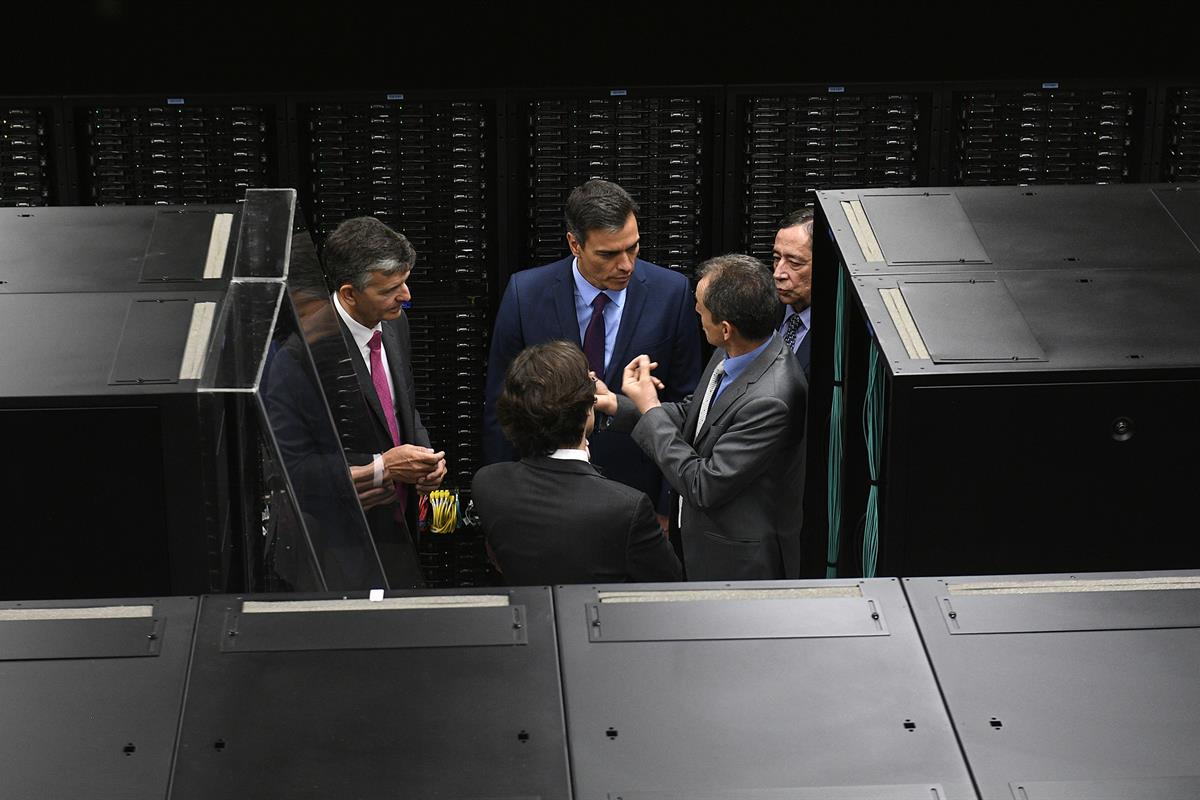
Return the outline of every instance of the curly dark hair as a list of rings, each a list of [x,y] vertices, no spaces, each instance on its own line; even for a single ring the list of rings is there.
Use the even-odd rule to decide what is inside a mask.
[[[560,448],[573,447],[579,443],[595,401],[595,385],[589,376],[589,365],[578,345],[562,340],[557,340],[528,347],[516,356],[506,373],[503,391],[497,401],[497,415],[503,431],[522,457],[549,454]]]

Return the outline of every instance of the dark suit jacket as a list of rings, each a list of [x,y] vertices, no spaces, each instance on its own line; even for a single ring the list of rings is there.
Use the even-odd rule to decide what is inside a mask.
[[[508,585],[542,585],[572,583],[648,582],[678,580],[682,572],[678,560],[655,518],[649,498],[643,493],[601,476],[589,463],[542,456],[484,466],[473,476],[472,495],[489,544]]]
[[[806,383],[798,361],[775,333],[765,349],[712,404],[698,439],[695,435],[701,397],[678,403],[665,403],[641,416],[629,398],[619,397],[619,409],[613,425],[632,429],[633,438],[658,463],[667,481],[683,497],[682,532],[684,559],[689,581],[798,578],[805,466]],[[702,376],[701,385],[707,386],[710,374],[725,354],[716,350]]]
[[[806,382],[811,382],[811,351],[812,333],[810,329],[801,341],[795,351],[795,355],[806,377]]]
[[[699,328],[689,281],[682,275],[638,259],[628,287],[620,327],[604,381],[619,394],[623,366],[643,352],[659,363],[656,374],[665,384],[664,398],[679,401],[695,390],[700,365]],[[569,257],[551,264],[515,273],[509,281],[496,318],[489,356],[484,424],[484,462],[488,464],[515,458],[498,424],[494,407],[503,387],[504,375],[513,358],[525,347],[557,339],[570,341],[581,346],[574,296],[573,259]],[[595,432],[590,442],[591,460],[608,477],[638,489],[658,501],[662,480],[656,467],[624,432]]]
[[[366,515],[393,589],[421,585],[422,581],[414,544],[417,527],[417,497],[414,487],[407,486],[408,499],[405,524],[398,524],[394,517],[394,506],[390,504],[371,508]],[[370,464],[375,453],[382,453],[393,446],[383,409],[375,392],[368,366],[350,332],[339,316],[338,320],[357,376],[358,388],[370,411],[365,417],[350,419],[350,430],[341,430],[347,461],[352,465]],[[415,389],[412,375],[410,337],[407,316],[403,315],[396,320],[382,322],[382,343],[395,389],[396,415],[403,443],[432,447],[430,439],[415,406]]]

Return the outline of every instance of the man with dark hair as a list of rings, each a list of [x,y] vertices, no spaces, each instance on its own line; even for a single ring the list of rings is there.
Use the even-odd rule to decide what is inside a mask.
[[[681,566],[655,518],[650,500],[644,493],[603,477],[588,461],[588,435],[592,432],[595,388],[585,356],[574,343],[553,340],[521,351],[509,367],[497,406],[498,422],[521,455],[521,461],[495,463],[476,471],[471,492],[495,563],[509,585],[679,580]]]
[[[694,390],[700,365],[699,341],[686,277],[639,259],[638,206],[622,188],[605,180],[590,180],[572,191],[566,202],[566,239],[572,255],[548,265],[515,273],[509,282],[498,311],[489,354],[484,425],[484,462],[489,463],[512,459],[512,450],[497,424],[496,406],[507,366],[524,347],[552,340],[570,340],[582,349],[595,375],[618,386],[622,366],[640,352],[658,361],[667,399],[680,400]],[[591,442],[592,461],[610,477],[648,494],[660,507],[660,522],[666,524],[666,499],[658,469],[623,432],[598,432]]]
[[[804,476],[806,384],[800,365],[774,330],[778,307],[770,272],[755,257],[727,254],[701,264],[695,302],[706,338],[716,349],[702,377],[703,392],[682,402],[659,402],[653,359],[641,354],[626,366],[623,375],[624,398],[598,386],[597,408],[612,417],[613,426],[632,430],[633,439],[654,459],[673,488],[679,493],[685,569],[689,580],[730,580],[798,578]]]
[[[415,392],[411,366],[409,325],[402,305],[412,298],[406,284],[417,259],[410,241],[373,217],[360,217],[343,221],[326,240],[324,251],[325,266],[335,290],[333,300],[358,380],[358,386],[370,410],[369,418],[352,420],[340,433],[348,462],[353,466],[372,465],[372,485],[377,489],[391,487],[391,491],[373,495],[364,491],[364,508],[391,586],[395,589],[421,585],[422,581],[414,544],[418,492],[427,493],[439,487],[447,471],[443,452],[435,452],[414,403]]]
[[[773,275],[779,300],[784,306],[784,316],[779,332],[802,366],[807,378],[811,376],[811,338],[808,334],[811,327],[811,307],[813,213],[806,208],[789,213],[780,221],[773,248]]]

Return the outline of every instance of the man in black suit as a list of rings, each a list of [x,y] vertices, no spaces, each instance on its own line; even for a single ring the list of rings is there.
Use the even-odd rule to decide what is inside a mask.
[[[518,354],[506,373],[496,410],[501,428],[522,456],[519,462],[501,462],[481,468],[473,479],[472,494],[494,562],[510,585],[679,580],[681,567],[655,516],[653,506],[645,493],[603,477],[589,461],[587,436],[592,432],[595,385],[587,360],[577,345],[561,340],[535,345]]]
[[[373,217],[360,217],[343,221],[327,239],[324,251],[325,267],[334,287],[333,301],[355,370],[358,386],[371,412],[364,418],[352,419],[341,433],[347,461],[352,467],[375,542],[392,588],[419,586],[422,582],[414,541],[417,524],[417,493],[427,493],[439,487],[447,471],[443,452],[435,452],[414,403],[415,392],[411,366],[409,325],[402,306],[412,297],[406,284],[416,260],[416,252],[406,238]],[[371,479],[365,481],[366,466],[370,466]]]
[[[612,426],[631,430],[633,439],[650,455],[681,499],[679,518],[688,580],[738,580],[798,578],[804,480],[807,385],[800,364],[774,329],[778,306],[770,272],[752,256],[732,254],[710,259],[699,266],[696,305],[706,338],[716,349],[702,376],[703,393],[678,403],[661,403],[657,394],[662,385],[650,373],[657,366],[644,354],[625,367],[622,398],[598,386],[597,410],[613,417]]]
[[[785,216],[780,222],[773,246],[773,274],[777,294],[784,307],[784,318],[778,330],[786,345],[790,347],[803,368],[806,378],[811,378],[811,338],[809,334],[811,327],[811,306],[813,213],[806,209],[800,209]]]

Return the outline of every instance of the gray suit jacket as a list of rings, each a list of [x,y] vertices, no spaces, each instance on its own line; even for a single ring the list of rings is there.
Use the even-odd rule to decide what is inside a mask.
[[[683,499],[681,528],[685,568],[689,580],[732,580],[798,578],[805,466],[805,429],[807,386],[801,366],[776,333],[766,348],[714,402],[697,437],[700,396],[665,404],[640,416],[631,400],[619,395],[614,427],[632,430],[632,437],[659,466],[666,480]],[[710,374],[725,355],[718,349],[706,367],[698,386],[707,386]]]

